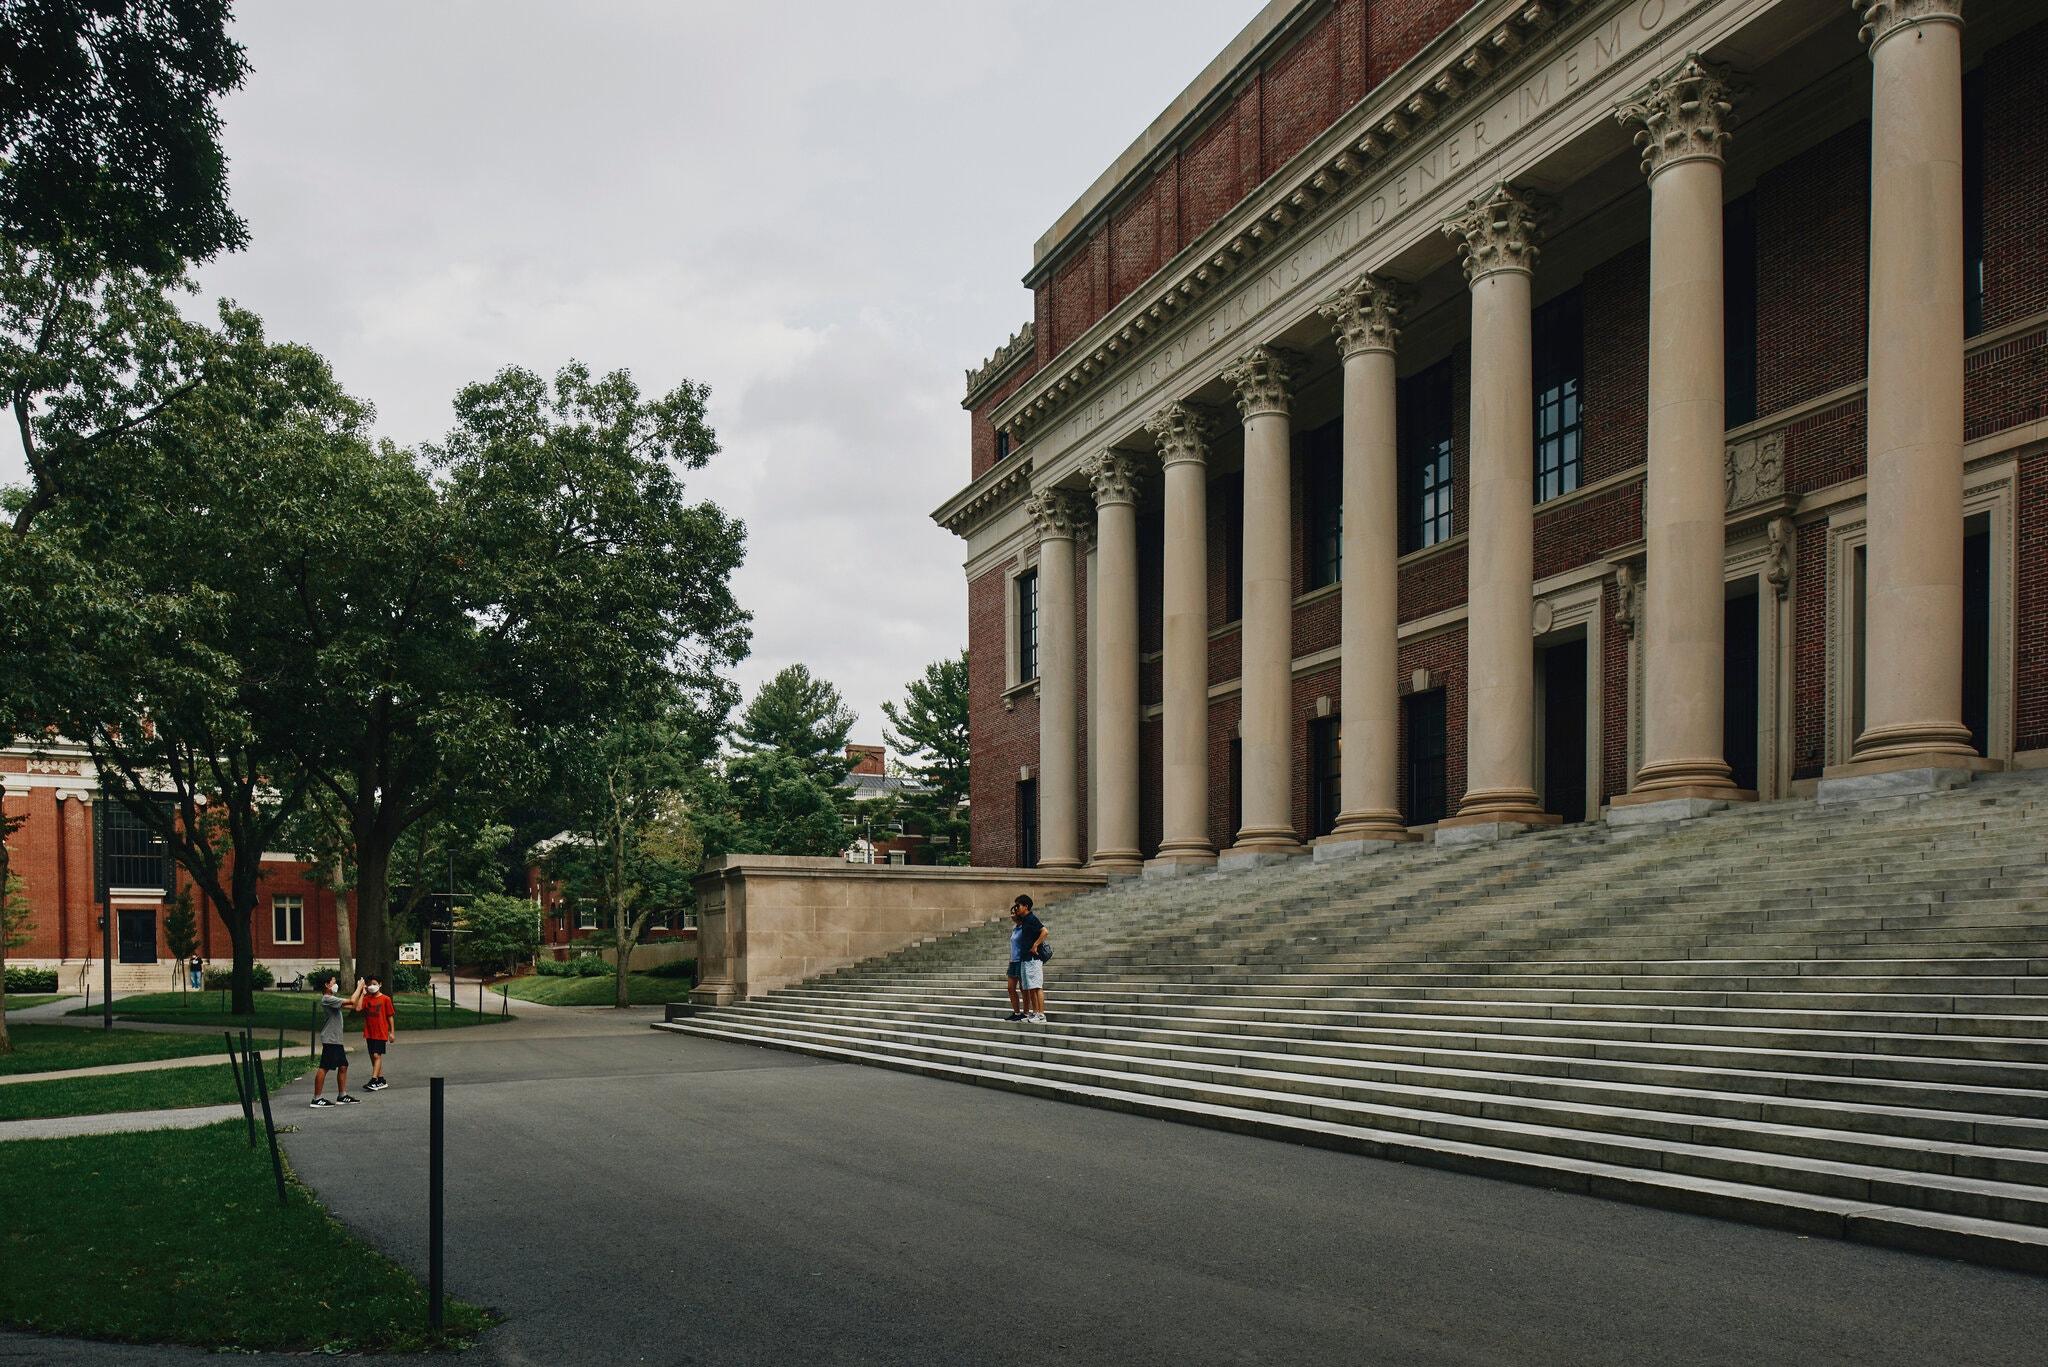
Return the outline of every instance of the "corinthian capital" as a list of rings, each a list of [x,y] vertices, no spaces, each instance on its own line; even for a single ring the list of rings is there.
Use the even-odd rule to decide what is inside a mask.
[[[1168,404],[1147,421],[1146,429],[1157,440],[1160,459],[1167,466],[1185,462],[1200,464],[1206,462],[1208,442],[1213,434],[1214,424],[1209,412],[1200,406],[1174,402]]]
[[[1112,449],[1103,452],[1084,464],[1083,473],[1089,482],[1098,506],[1136,502],[1141,469],[1137,458],[1130,453]]]
[[[1342,357],[1369,351],[1393,351],[1398,338],[1401,315],[1413,299],[1413,290],[1399,282],[1366,274],[1339,291],[1335,297],[1320,306],[1318,312],[1332,324]]]
[[[1674,69],[1653,79],[1650,84],[1616,109],[1617,121],[1637,129],[1635,142],[1642,150],[1642,171],[1651,177],[1664,167],[1691,160],[1721,160],[1721,147],[1729,138],[1733,101],[1739,90],[1727,68],[1704,61],[1696,54],[1688,54]]]
[[[1858,36],[1873,47],[1894,33],[1922,24],[1935,23],[1962,24],[1962,0],[1852,0],[1852,4],[1862,22]]]
[[[1292,383],[1302,370],[1301,358],[1287,349],[1263,345],[1252,348],[1224,373],[1223,377],[1235,390],[1241,416],[1247,420],[1259,414],[1272,413],[1286,414],[1290,411]]]
[[[1542,214],[1549,205],[1544,197],[1501,183],[1485,195],[1470,202],[1464,212],[1442,225],[1443,234],[1457,242],[1468,281],[1475,283],[1485,275],[1501,271],[1531,272],[1539,253]]]
[[[1084,497],[1077,491],[1061,488],[1047,488],[1031,498],[1026,505],[1026,511],[1038,529],[1040,540],[1062,539],[1073,540],[1090,519],[1090,511]]]

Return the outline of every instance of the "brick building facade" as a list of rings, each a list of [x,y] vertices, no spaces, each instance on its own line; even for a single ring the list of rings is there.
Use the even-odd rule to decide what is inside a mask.
[[[2040,168],[2048,151],[2048,25],[2034,8],[1952,0],[1746,1],[1687,7],[1656,0],[1274,0],[1034,248],[1032,321],[968,378],[970,482],[934,515],[967,542],[975,862],[1032,864],[1061,822],[1088,861],[1129,868],[1179,848],[1296,847],[1330,835],[1371,770],[1378,827],[1596,819],[1618,801],[1785,799],[1870,768],[2048,763],[2048,240]],[[1203,619],[1176,638],[1167,525],[1198,499],[1177,461],[1197,472]],[[1900,424],[1941,406],[1949,367],[1960,376],[1959,465],[1904,459]],[[1347,639],[1346,592],[1392,602],[1386,651]],[[1708,237],[1658,205],[1703,192],[1723,205]],[[1346,506],[1352,478],[1385,480],[1398,510]],[[1922,662],[1909,601],[1956,603],[1927,624],[1938,660]],[[1703,460],[1677,400],[1719,404]],[[1384,562],[1353,563],[1365,521],[1399,538]],[[1285,543],[1285,647],[1275,647],[1270,576]],[[1678,492],[1719,488],[1706,543]],[[1962,134],[1926,153],[1920,119],[1952,115]],[[1912,244],[1955,231],[1960,251],[1930,266]],[[1497,510],[1501,471],[1525,482],[1531,507]],[[1884,412],[1866,403],[1872,365],[1885,366]],[[1475,708],[1476,677],[1513,708]],[[1197,831],[1174,804],[1202,788]],[[1264,516],[1284,487],[1287,532]],[[1046,632],[1072,633],[1070,666]],[[1931,305],[1901,306],[1929,278]],[[1040,575],[1072,587],[1047,601]],[[1198,782],[1185,751],[1202,735]]]
[[[17,745],[0,752],[0,772],[6,815],[22,822],[10,839],[11,868],[33,920],[26,944],[8,951],[9,964],[57,968],[66,990],[81,986],[69,975],[83,970],[96,991],[103,948],[95,873],[97,787],[91,760],[80,747],[57,743],[35,749]],[[113,917],[117,990],[169,989],[177,979],[164,924],[176,889],[190,887],[190,879],[111,802],[109,899]],[[346,899],[320,883],[310,866],[288,854],[265,853],[253,925],[254,958],[282,978],[338,962],[337,915],[350,914]],[[211,964],[226,965],[233,957],[226,924],[192,888],[200,955]]]

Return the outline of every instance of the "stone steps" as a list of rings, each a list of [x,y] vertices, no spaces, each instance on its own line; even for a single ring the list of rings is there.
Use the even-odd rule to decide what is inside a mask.
[[[1853,808],[1787,804],[1722,813],[1673,829],[1564,828],[1481,847],[1409,847],[1365,859],[1115,887],[1051,908],[1050,1024],[1003,1021],[1000,960],[1007,919],[663,1027],[1354,1151],[2048,1272],[2048,843],[2048,781],[2005,775],[1951,793]]]

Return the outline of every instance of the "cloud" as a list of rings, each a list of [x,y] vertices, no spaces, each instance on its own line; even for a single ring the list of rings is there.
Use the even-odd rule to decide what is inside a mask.
[[[967,419],[958,406],[962,377],[1032,313],[1019,282],[1034,240],[1259,8],[1255,0],[904,0],[848,6],[841,0],[611,0],[599,6],[540,0],[398,0],[319,7],[244,2],[235,23],[255,73],[223,109],[234,202],[252,226],[251,248],[201,271],[201,286],[260,312],[273,336],[303,340],[331,358],[345,385],[376,404],[383,433],[409,445],[441,435],[457,388],[515,362],[547,373],[572,356],[600,369],[627,367],[649,391],[689,378],[712,386],[711,416],[725,448],[694,486],[748,522],[749,554],[735,587],[755,616],[755,653],[739,676],[747,687],[799,659],[838,684],[861,715],[859,738],[881,739],[880,702],[966,639],[963,547],[927,515],[968,478]],[[0,446],[0,480],[20,479],[19,453]]]

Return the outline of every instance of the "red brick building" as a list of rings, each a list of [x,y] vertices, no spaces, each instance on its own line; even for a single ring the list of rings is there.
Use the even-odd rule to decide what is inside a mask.
[[[72,975],[84,971],[97,990],[103,949],[95,881],[95,807],[98,797],[92,762],[82,747],[57,743],[34,749],[17,745],[0,752],[6,816],[23,820],[10,840],[11,866],[33,918],[27,945],[8,951],[9,964],[57,967],[64,988],[77,987]],[[164,924],[175,890],[190,881],[155,840],[117,803],[107,803],[109,897],[114,919],[115,986],[121,990],[169,988],[176,980]],[[318,884],[307,864],[287,854],[265,854],[254,924],[254,958],[282,978],[338,961],[336,916],[348,913],[347,899]],[[233,955],[226,926],[194,889],[200,955],[211,963],[226,965]]]
[[[975,862],[1167,867],[1469,826],[1476,835],[1657,804],[1805,797],[1827,782],[2048,763],[2048,25],[2039,6],[1967,0],[1741,0],[1694,6],[1651,0],[1274,0],[1034,246],[1031,321],[968,378],[969,482],[934,515],[967,541]]]

